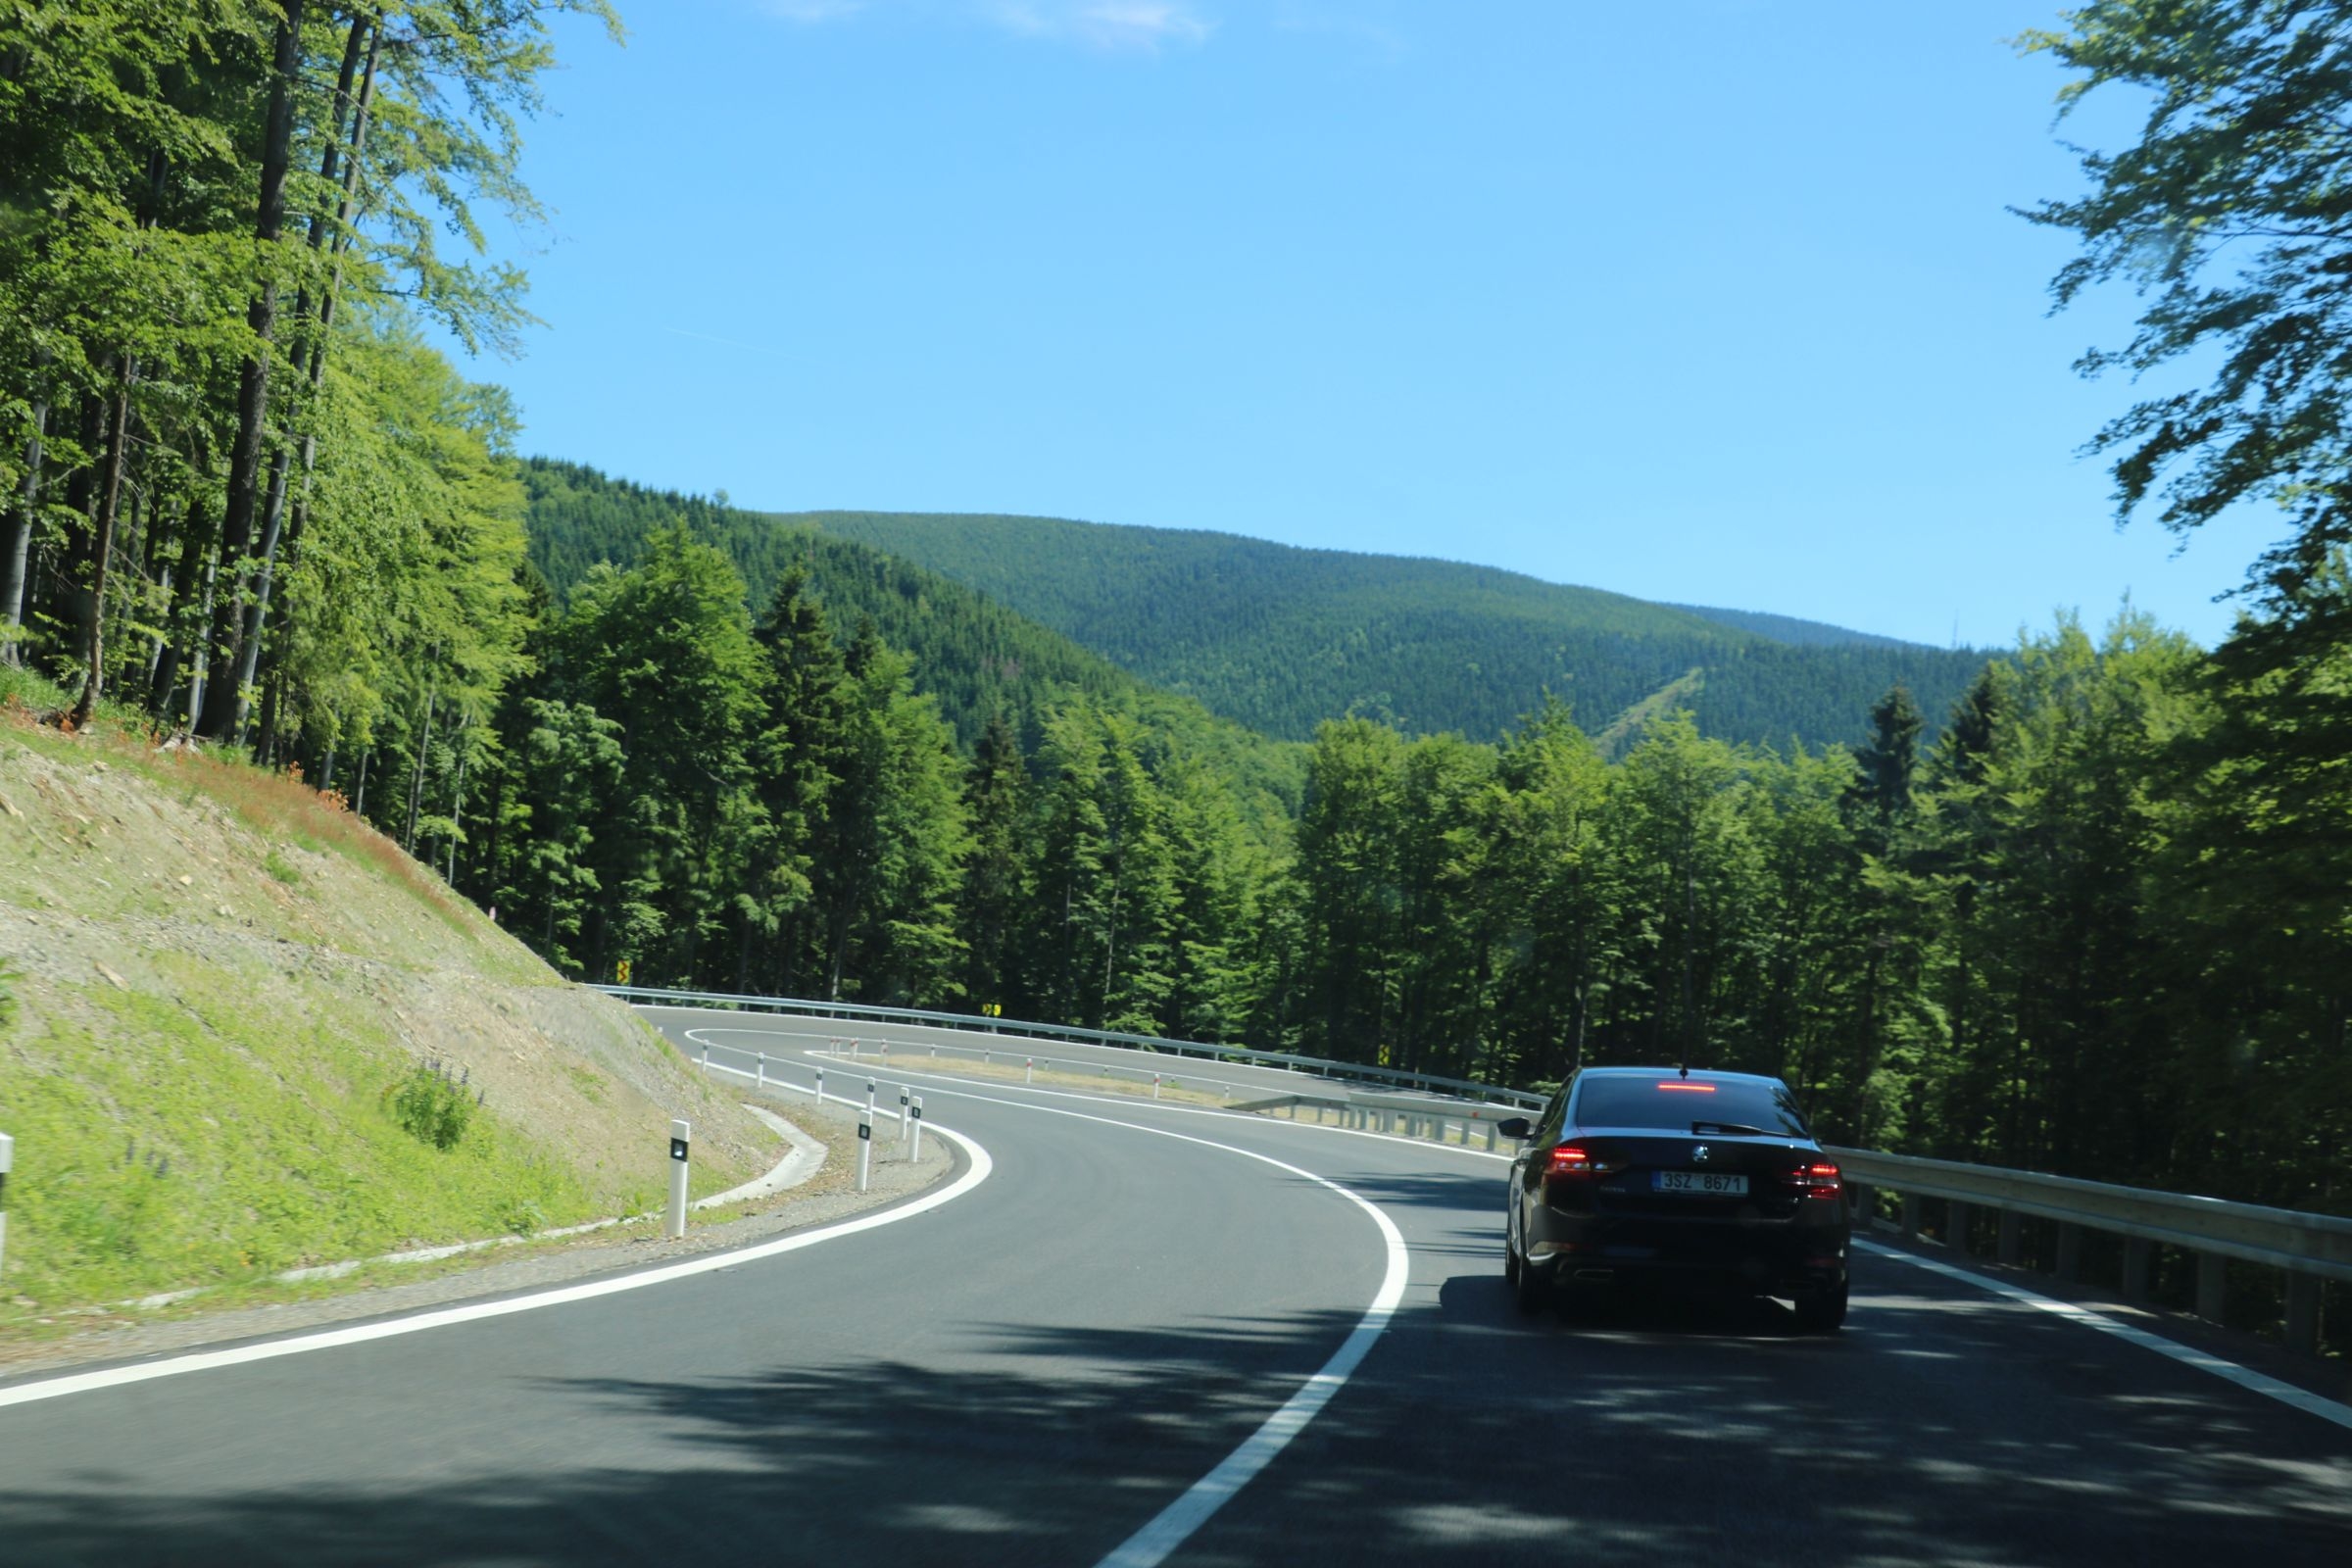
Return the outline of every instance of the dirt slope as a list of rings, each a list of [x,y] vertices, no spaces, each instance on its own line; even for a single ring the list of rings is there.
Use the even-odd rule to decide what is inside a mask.
[[[0,958],[15,1016],[0,1026],[0,1131],[15,1135],[0,1317],[262,1276],[288,1267],[604,1217],[652,1206],[666,1181],[666,1121],[694,1121],[697,1193],[733,1186],[777,1157],[774,1136],[703,1082],[621,1004],[564,983],[516,942],[370,828],[298,784],[235,764],[99,736],[67,737],[0,711]],[[437,1066],[441,1101],[466,1105],[464,1131],[445,1149],[399,1112],[399,1093]]]

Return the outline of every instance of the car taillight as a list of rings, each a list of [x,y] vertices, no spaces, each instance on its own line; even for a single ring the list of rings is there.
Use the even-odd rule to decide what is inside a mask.
[[[1622,1168],[1622,1161],[1595,1154],[1580,1144],[1568,1143],[1553,1148],[1545,1171],[1546,1177],[1572,1177],[1603,1175]]]
[[[1832,1162],[1820,1161],[1800,1166],[1790,1175],[1789,1180],[1805,1198],[1835,1200],[1841,1196],[1841,1178],[1838,1166]]]

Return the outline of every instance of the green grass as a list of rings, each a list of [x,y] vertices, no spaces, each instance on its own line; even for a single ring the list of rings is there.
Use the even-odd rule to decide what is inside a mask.
[[[13,1068],[0,1081],[0,1123],[17,1137],[5,1295],[46,1302],[119,1300],[167,1288],[256,1280],[286,1268],[602,1217],[575,1172],[538,1155],[487,1104],[453,1149],[441,1151],[409,1135],[386,1108],[386,1092],[407,1068],[407,1056],[361,1012],[320,995],[263,1019],[238,981],[189,959],[159,957],[179,1000],[95,989],[77,995],[103,1017],[97,1032],[51,1020],[32,1054],[43,1069]],[[649,1179],[630,1206],[652,1203],[657,1184]]]
[[[272,847],[265,856],[264,868],[271,878],[289,887],[299,885],[303,879],[301,871]]]

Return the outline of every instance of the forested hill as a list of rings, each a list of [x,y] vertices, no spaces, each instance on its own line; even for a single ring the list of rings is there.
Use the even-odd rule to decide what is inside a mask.
[[[1934,651],[1926,645],[1812,620],[1767,612],[1667,603],[1664,608],[1683,611],[1715,623],[1758,635],[1785,644],[1826,647],[1865,647],[1914,651]]]
[[[776,514],[777,524],[862,542],[969,585],[1150,680],[1266,734],[1304,740],[1322,719],[1353,710],[1391,717],[1416,733],[1456,730],[1478,739],[1501,733],[1553,691],[1595,732],[1672,683],[1709,735],[1764,744],[1860,742],[1872,702],[1896,683],[1908,684],[1933,727],[1944,718],[1985,657],[1850,636],[1838,644],[1776,638],[1772,624],[1727,624],[1723,616],[1456,563],[1297,548],[1219,533],[1107,525],[1022,516],[821,512]]]
[[[650,529],[675,521],[727,553],[745,579],[756,611],[791,563],[805,562],[841,636],[868,617],[884,641],[911,657],[916,689],[932,694],[964,749],[972,747],[993,712],[1003,712],[1033,748],[1045,710],[1058,692],[1077,691],[1131,711],[1152,731],[1182,740],[1186,752],[1209,761],[1260,803],[1297,807],[1303,761],[1300,750],[1215,715],[1195,700],[1174,696],[964,584],[856,540],[731,508],[712,500],[644,487],[575,464],[535,457],[524,463],[530,560],[561,600],[601,561],[626,568],[641,557]]]

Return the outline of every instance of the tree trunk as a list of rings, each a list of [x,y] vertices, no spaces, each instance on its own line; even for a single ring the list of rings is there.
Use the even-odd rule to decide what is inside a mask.
[[[451,808],[451,831],[447,850],[445,881],[456,888],[457,857],[462,831],[466,756],[464,741],[466,726],[461,724],[458,733],[458,758]]]
[[[272,457],[270,478],[268,488],[261,544],[255,560],[255,578],[238,635],[238,659],[231,688],[233,707],[224,734],[236,745],[244,744],[252,706],[251,698],[271,593],[273,564],[277,553],[285,512],[290,454],[282,445]]]
[[[294,99],[301,63],[300,40],[304,0],[280,0],[283,16],[278,25],[265,131],[256,230],[266,273],[249,307],[248,325],[262,349],[240,367],[236,435],[231,451],[219,557],[230,575],[231,591],[214,605],[206,645],[221,669],[233,672],[243,667],[239,615],[245,597],[246,557],[252,541],[268,416],[272,344],[276,318],[276,261],[271,253],[279,236],[286,209],[286,183],[293,136]],[[237,711],[237,689],[233,681],[224,693],[217,683],[206,694],[194,726],[209,739],[227,734]]]
[[[22,665],[20,647],[28,557],[36,516],[48,406],[44,399],[33,405],[33,430],[26,443],[25,469],[19,510],[8,548],[5,579],[0,581],[0,615],[5,615],[5,634],[0,636],[0,660],[11,665]]]
[[[193,651],[182,731],[192,736],[202,710],[209,671],[210,646],[206,638],[216,599],[220,558],[217,553],[203,557],[203,582],[186,624]]]
[[[104,476],[93,542],[93,563],[83,647],[86,668],[82,689],[69,721],[74,729],[88,726],[103,685],[103,629],[107,576],[119,512],[122,476],[127,451],[130,390],[137,373],[135,362],[125,355],[122,362],[111,423]]]
[[[341,166],[342,183],[332,230],[337,258],[333,279],[318,300],[316,326],[309,345],[305,389],[313,406],[322,383],[326,339],[334,318],[346,227],[353,213],[381,39],[380,24],[363,12],[350,28],[337,84],[333,132],[321,157],[321,181],[333,181]],[[242,743],[268,617],[281,537],[291,558],[302,535],[317,448],[316,431],[306,430],[299,436],[299,490],[290,526],[286,526],[289,453],[281,446],[273,460],[254,589],[242,631],[240,663],[231,731]],[[331,228],[324,213],[315,213],[309,229],[308,246],[314,253],[324,247]],[[312,314],[308,284],[298,294],[295,313],[298,324]],[[352,84],[366,45],[366,72],[355,103]],[[343,156],[344,109],[352,104],[348,157]]]
[[[423,776],[429,758],[429,748],[437,691],[437,672],[429,686],[412,770],[412,783],[403,845],[404,851],[414,856],[416,824],[420,807]]]

